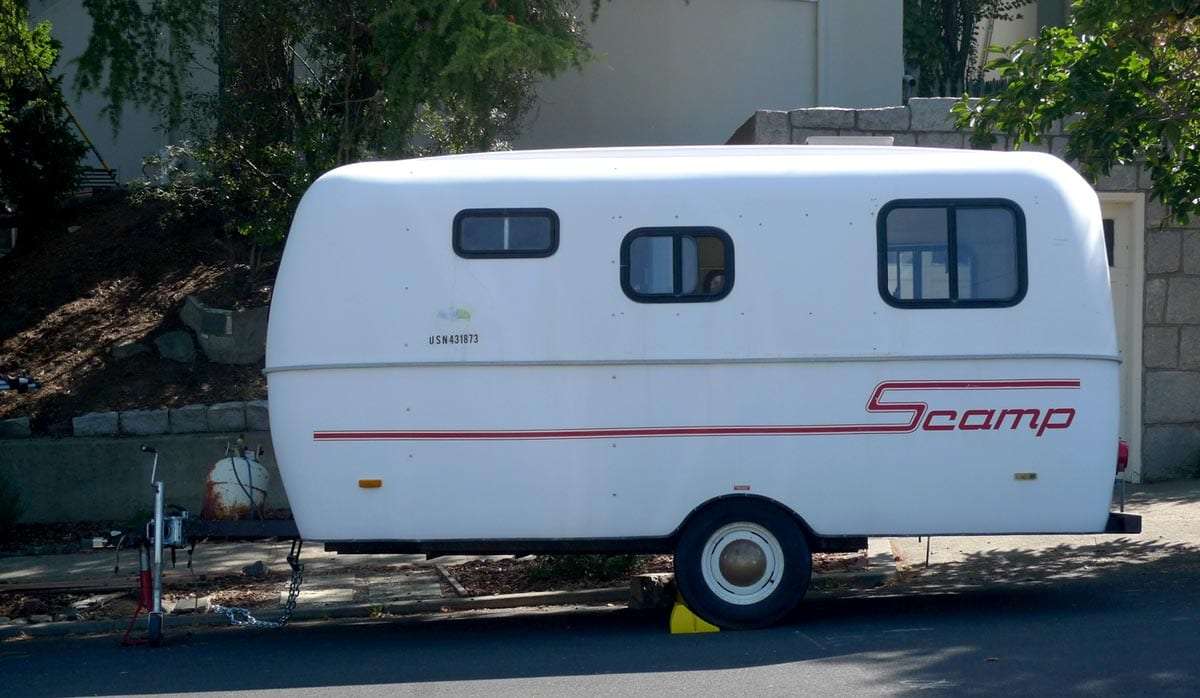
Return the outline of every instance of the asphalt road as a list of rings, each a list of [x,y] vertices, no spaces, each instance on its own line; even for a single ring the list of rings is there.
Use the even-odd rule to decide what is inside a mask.
[[[230,629],[174,634],[163,648],[120,648],[113,637],[20,640],[0,644],[0,694],[13,696],[233,692],[298,695],[495,694],[768,694],[855,695],[920,693],[1037,695],[1090,694],[1197,694],[1200,676],[1200,550],[1137,543],[1112,562],[1113,548],[1072,550],[1070,554],[982,557],[875,595],[808,601],[789,622],[769,630],[686,636],[669,636],[664,615],[619,609],[300,625],[282,631]]]

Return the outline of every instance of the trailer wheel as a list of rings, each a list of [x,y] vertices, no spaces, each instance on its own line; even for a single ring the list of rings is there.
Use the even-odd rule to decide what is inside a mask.
[[[759,628],[773,624],[795,608],[807,590],[811,574],[811,553],[804,534],[795,518],[781,508],[760,500],[745,499],[724,501],[698,513],[686,526],[677,544],[675,558],[675,577],[679,591],[689,608],[703,619],[719,627],[733,629]]]

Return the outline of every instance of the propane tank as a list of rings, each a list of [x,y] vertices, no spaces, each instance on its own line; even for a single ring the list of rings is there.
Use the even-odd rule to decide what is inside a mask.
[[[262,447],[255,449],[246,448],[243,439],[239,438],[236,444],[227,444],[225,457],[215,463],[209,470],[207,477],[202,518],[213,520],[228,520],[259,517],[263,511],[270,479],[270,471],[261,463]]]

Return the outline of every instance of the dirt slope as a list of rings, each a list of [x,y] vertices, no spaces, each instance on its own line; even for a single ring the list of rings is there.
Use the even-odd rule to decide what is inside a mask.
[[[29,373],[43,383],[43,390],[26,395],[0,392],[0,417],[32,416],[35,431],[54,434],[70,433],[70,417],[87,412],[265,398],[266,390],[260,366],[234,367],[208,363],[200,352],[195,363],[186,365],[159,358],[154,352],[118,362],[109,355],[110,348],[125,341],[142,341],[153,347],[154,336],[183,327],[177,315],[186,294],[196,293],[227,302],[244,297],[255,302],[266,302],[275,270],[269,267],[258,275],[266,284],[248,284],[249,268],[232,260],[249,258],[243,242],[215,235],[211,229],[183,226],[162,227],[154,210],[135,208],[120,200],[85,205],[74,212],[74,231],[53,235],[35,248],[0,259],[0,372]]]

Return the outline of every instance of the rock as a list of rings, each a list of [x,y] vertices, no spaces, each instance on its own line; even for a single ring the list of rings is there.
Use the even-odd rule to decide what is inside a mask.
[[[119,417],[120,433],[130,435],[150,435],[167,433],[169,426],[169,419],[167,410],[131,410],[120,412]]]
[[[35,614],[29,616],[30,623],[46,623],[53,622],[54,619],[52,615],[48,614]]]
[[[139,342],[125,342],[113,346],[110,350],[111,357],[119,361],[125,360],[135,356],[151,352],[150,348]]]
[[[209,429],[214,432],[238,432],[246,429],[246,412],[244,402],[228,402],[220,403],[209,406],[207,414]]]
[[[171,611],[172,614],[180,614],[207,613],[211,604],[211,597],[202,597],[198,598],[194,596],[178,600]]]
[[[7,624],[12,622],[10,618],[6,616],[0,616],[0,625]]]
[[[72,421],[72,429],[75,436],[112,436],[118,434],[118,412],[101,412],[99,413],[90,413],[75,417]]]
[[[676,595],[673,573],[650,573],[633,576],[630,581],[630,595],[629,608],[644,609],[669,608],[673,605]]]
[[[245,403],[245,413],[246,429],[252,431],[269,431],[269,417],[268,402],[264,400],[257,401],[249,401]]]
[[[182,321],[195,332],[201,349],[209,361],[223,364],[246,365],[258,363],[265,354],[268,307],[262,307],[243,310],[232,310],[210,307],[192,296],[187,296],[181,314]]]
[[[169,432],[174,433],[196,433],[208,431],[208,407],[204,405],[191,405],[169,410]]]
[[[263,561],[256,561],[256,562],[246,566],[242,570],[243,575],[254,578],[264,578],[269,574],[269,569]]]
[[[19,417],[0,420],[0,438],[27,438],[31,436],[30,417]]]
[[[22,597],[13,609],[14,616],[23,617],[30,617],[38,615],[48,614],[50,609],[47,604],[39,599],[32,597]]]
[[[163,358],[182,363],[190,363],[194,361],[196,353],[195,344],[190,334],[185,331],[177,330],[162,334],[153,341],[159,353]]]
[[[259,363],[265,355],[267,326],[269,312],[267,306],[240,311],[220,311],[229,314],[228,333],[223,335],[209,334],[199,334],[199,343],[208,360],[216,363],[236,365],[247,365]]]

